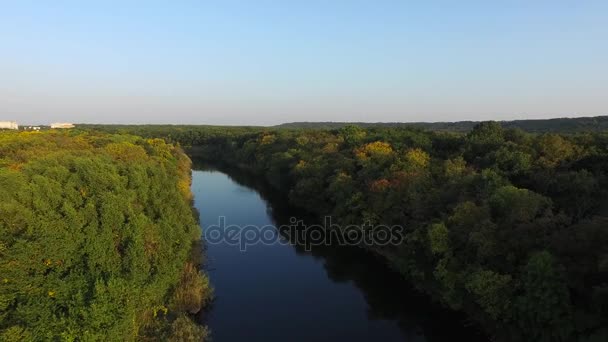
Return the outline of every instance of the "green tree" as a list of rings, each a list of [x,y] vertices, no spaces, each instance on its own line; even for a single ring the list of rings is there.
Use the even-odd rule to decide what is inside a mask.
[[[517,313],[517,321],[525,335],[529,338],[538,341],[570,341],[573,331],[573,318],[569,292],[561,273],[551,253],[543,251],[532,255],[524,269],[522,280],[523,294],[516,299]]]
[[[508,316],[511,311],[512,281],[511,275],[502,275],[490,270],[479,270],[471,274],[467,281],[466,286],[467,290],[471,292],[475,297],[475,301],[494,319],[505,320],[511,318]]]
[[[526,189],[522,189],[512,186],[505,186],[498,189],[490,199],[490,202],[494,216],[508,223],[529,222],[547,210],[551,207],[551,200]]]

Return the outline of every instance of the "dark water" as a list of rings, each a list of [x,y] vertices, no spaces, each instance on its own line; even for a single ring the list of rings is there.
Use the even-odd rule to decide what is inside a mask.
[[[334,246],[305,251],[302,247],[282,243],[249,245],[244,253],[237,245],[223,243],[207,245],[207,268],[217,296],[205,319],[211,330],[214,341],[423,341],[483,340],[473,328],[465,328],[461,317],[431,304],[427,298],[415,291],[395,273],[386,267],[382,261],[358,248]],[[227,225],[284,225],[291,216],[302,215],[287,206],[285,200],[271,190],[260,180],[233,170],[228,174],[216,171],[193,171],[193,192],[195,196],[195,206],[199,210],[203,229],[218,223],[218,217],[225,216]]]

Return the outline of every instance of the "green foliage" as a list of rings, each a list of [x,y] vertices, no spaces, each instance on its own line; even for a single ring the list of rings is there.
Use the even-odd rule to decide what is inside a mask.
[[[159,330],[145,331],[144,324],[147,312],[170,301],[175,286],[179,283],[193,241],[199,239],[200,231],[190,205],[189,191],[185,192],[179,186],[190,179],[188,158],[178,149],[160,140],[146,140],[126,135],[84,134],[77,132],[12,133],[0,133],[0,158],[5,162],[0,172],[0,339],[4,341],[17,340],[137,340],[149,333],[153,336],[162,336],[163,329],[168,331],[170,322],[159,322]],[[197,273],[197,289],[208,295],[209,287],[203,275]]]
[[[539,341],[570,341],[573,330],[573,318],[570,303],[569,292],[559,272],[556,268],[553,256],[546,251],[533,254],[524,269],[523,280],[523,295],[517,298],[517,307],[518,323],[522,325],[522,330],[527,337]]]
[[[494,148],[499,146],[503,143],[504,139],[504,131],[502,127],[499,123],[491,121],[478,123],[468,135],[468,138],[471,143],[478,146],[485,146],[490,148]]]
[[[185,266],[179,283],[173,294],[172,307],[174,311],[181,312],[187,312],[193,314],[197,313],[206,305],[210,302],[213,292],[208,279],[200,270],[199,267],[189,262]]]
[[[471,274],[465,286],[475,297],[475,300],[483,309],[487,313],[494,319],[506,319],[505,315],[509,313],[512,295],[512,277],[509,275],[502,275],[490,270],[480,270]]]
[[[428,236],[430,244],[430,249],[433,254],[441,254],[445,253],[449,251],[449,232],[446,226],[442,223],[441,223],[431,225],[431,226],[428,232]]]
[[[546,210],[551,206],[550,200],[527,189],[521,189],[510,185],[499,188],[489,200],[495,216],[500,220],[510,223],[525,222],[529,222]]]
[[[554,134],[547,134],[542,136],[538,140],[538,163],[541,167],[552,168],[560,165],[560,163],[567,161],[576,153],[575,149],[572,143],[558,135]]]
[[[358,126],[349,125],[340,129],[340,134],[343,138],[346,145],[351,147],[359,145],[366,135],[366,131]]]
[[[209,332],[207,328],[199,325],[192,321],[191,319],[184,315],[180,315],[172,324],[171,329],[171,334],[168,339],[168,341],[175,342],[195,342],[206,341],[209,336]]]
[[[462,275],[457,268],[457,261],[450,255],[440,259],[435,268],[433,274],[438,283],[439,287],[441,290],[440,295],[442,300],[451,308],[457,310],[461,309],[463,304],[463,296],[464,298],[463,290],[460,284],[462,283]]]
[[[94,128],[112,131],[124,130],[151,138],[161,137],[191,147],[192,155],[246,169],[289,196],[290,202],[320,216],[333,215],[332,223],[345,225],[365,222],[407,227],[404,242],[399,246],[370,247],[423,290],[452,308],[464,310],[500,340],[602,340],[608,325],[606,286],[608,277],[608,134],[599,130],[608,127],[608,117],[591,118],[477,123],[472,122],[400,125],[390,124],[349,125],[337,123],[313,124],[295,125],[297,129],[256,127],[166,126],[115,126]],[[535,132],[586,131],[580,134],[529,134],[517,128]],[[23,217],[20,207],[7,202],[12,217]],[[17,230],[24,225],[15,218],[13,227]],[[13,162],[0,159],[10,169]],[[418,128],[429,128],[434,131],[423,131]]]

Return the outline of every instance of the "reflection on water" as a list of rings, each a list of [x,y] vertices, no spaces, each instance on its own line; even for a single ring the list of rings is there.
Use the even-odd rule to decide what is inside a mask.
[[[249,246],[246,252],[241,252],[238,246],[223,244],[210,244],[207,249],[208,271],[216,291],[216,300],[207,315],[207,323],[211,329],[215,341],[328,341],[332,340],[367,341],[448,341],[464,339],[469,341],[484,340],[473,328],[466,328],[461,317],[430,303],[427,298],[411,288],[400,276],[390,269],[378,258],[359,248],[338,246],[314,247],[310,252],[299,246],[281,244]],[[224,168],[219,171],[197,165],[198,171],[193,172],[193,190],[203,229],[218,222],[218,216],[225,216],[227,225],[280,225],[289,223],[291,217],[310,220],[305,213],[289,207],[286,200],[262,180],[237,170]]]

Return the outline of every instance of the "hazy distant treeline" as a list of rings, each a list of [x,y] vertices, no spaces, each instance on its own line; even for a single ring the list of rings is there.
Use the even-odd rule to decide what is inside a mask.
[[[148,135],[153,132],[165,136],[180,136],[189,132],[198,131],[209,131],[222,130],[246,132],[254,132],[269,129],[318,129],[329,130],[338,129],[348,126],[355,126],[363,128],[408,128],[444,132],[468,133],[481,122],[474,121],[460,121],[456,122],[394,122],[390,123],[382,122],[373,123],[367,122],[299,122],[286,123],[270,127],[256,126],[225,126],[203,125],[114,125],[78,124],[78,128],[91,129],[99,129],[112,132],[138,132],[142,135]],[[595,117],[540,119],[501,121],[497,122],[505,129],[519,129],[532,133],[579,133],[608,131],[608,116],[599,116]]]
[[[567,118],[523,120],[503,121],[499,122],[503,128],[507,129],[512,128],[518,128],[528,132],[534,132],[538,133],[549,132],[563,133],[586,132],[598,132],[608,130],[608,116],[600,116],[596,117]],[[397,122],[389,123],[368,123],[360,122],[356,123],[334,122],[299,122],[287,123],[276,126],[278,128],[305,129],[337,129],[349,125],[354,125],[365,128],[372,127],[382,127],[386,128],[393,127],[407,127],[438,131],[467,132],[471,131],[480,122],[470,121],[460,121],[456,122],[423,122],[401,123]]]

